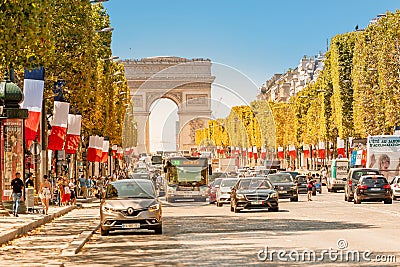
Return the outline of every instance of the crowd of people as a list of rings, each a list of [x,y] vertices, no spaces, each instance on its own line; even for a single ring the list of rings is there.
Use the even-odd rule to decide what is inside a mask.
[[[77,179],[60,176],[55,178],[49,179],[47,175],[43,175],[43,180],[39,187],[38,196],[43,208],[43,214],[47,214],[50,204],[61,206],[73,205],[76,204],[76,200],[79,196],[84,199],[96,197],[101,198],[104,194],[104,190],[109,182],[113,181],[119,178],[117,173],[115,173],[111,176],[105,177],[87,176],[82,175]],[[16,173],[15,177],[11,183],[12,195],[11,195],[13,202],[13,215],[17,217],[21,198],[25,198],[24,191],[25,188],[34,188],[35,176],[33,173],[28,173],[25,180],[22,179],[20,173]]]

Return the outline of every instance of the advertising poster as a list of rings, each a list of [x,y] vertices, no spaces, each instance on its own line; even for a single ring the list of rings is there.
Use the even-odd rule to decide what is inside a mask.
[[[384,135],[380,136],[369,136],[367,139],[367,167],[372,168],[378,168],[381,172],[387,179],[389,182],[393,180],[394,177],[399,175],[400,163],[400,136]]]
[[[4,179],[4,183],[3,190],[9,190],[11,181],[15,176],[16,173],[19,172],[23,175],[23,159],[24,155],[23,144],[23,136],[22,119],[3,119],[2,128],[2,152],[1,150],[3,156],[2,169]],[[4,194],[9,191],[5,191],[7,192],[3,192],[3,200],[4,198],[8,199],[8,194]]]

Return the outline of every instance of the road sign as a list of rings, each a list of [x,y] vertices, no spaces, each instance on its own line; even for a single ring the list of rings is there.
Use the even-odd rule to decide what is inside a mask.
[[[38,142],[34,141],[33,142],[30,147],[30,152],[33,153],[31,154],[36,156],[40,154],[42,150],[41,146]]]

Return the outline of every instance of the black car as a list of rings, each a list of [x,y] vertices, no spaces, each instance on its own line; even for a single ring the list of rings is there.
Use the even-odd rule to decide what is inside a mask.
[[[354,204],[359,204],[363,201],[382,201],[386,204],[392,204],[392,190],[390,185],[385,177],[381,175],[365,175],[360,178],[356,186],[352,185],[355,188],[354,193]]]
[[[280,199],[289,198],[291,202],[292,201],[298,201],[298,188],[291,174],[287,173],[280,172],[280,173],[273,174],[269,174],[267,177],[271,182],[274,187],[274,189],[278,192],[279,196]]]
[[[358,182],[361,177],[361,176],[368,175],[376,175],[380,174],[379,170],[378,169],[364,168],[351,168],[349,171],[346,181],[345,188],[345,201],[351,202],[353,199],[355,189]]]
[[[248,178],[241,178],[235,185],[232,189],[230,199],[231,211],[236,213],[244,209],[267,209],[270,211],[279,211],[278,200],[278,193],[273,189],[273,185],[267,178],[263,177],[250,177]]]

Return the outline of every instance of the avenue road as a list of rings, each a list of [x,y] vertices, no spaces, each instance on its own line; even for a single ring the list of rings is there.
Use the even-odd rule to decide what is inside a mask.
[[[299,202],[280,201],[280,212],[246,211],[237,214],[231,212],[228,205],[219,208],[214,205],[191,203],[164,204],[163,209],[164,231],[163,235],[156,235],[151,232],[112,233],[108,236],[101,236],[97,231],[79,253],[73,256],[62,256],[61,252],[78,233],[97,223],[98,207],[92,207],[73,211],[25,237],[19,239],[1,249],[0,262],[4,265],[16,266],[15,259],[23,266],[40,266],[53,261],[62,262],[67,266],[245,266],[258,265],[262,266],[303,265],[309,265],[310,261],[302,260],[301,254],[306,250],[314,251],[318,262],[311,262],[315,265],[331,266],[355,264],[388,266],[388,262],[382,263],[376,261],[377,257],[381,260],[396,261],[393,266],[400,264],[399,231],[400,201],[394,201],[392,205],[386,205],[382,203],[364,203],[356,205],[344,201],[343,193],[329,193],[325,191],[320,195],[314,196],[312,201],[307,203],[305,195],[300,195]],[[362,262],[340,260],[340,253],[358,252]],[[286,254],[278,260],[277,254],[265,259],[274,250],[285,250]],[[338,256],[331,258],[322,252],[329,249],[336,251]],[[290,251],[299,253],[298,261],[292,261],[297,257],[288,257]],[[371,263],[362,259],[363,252],[371,252],[366,254]]]

